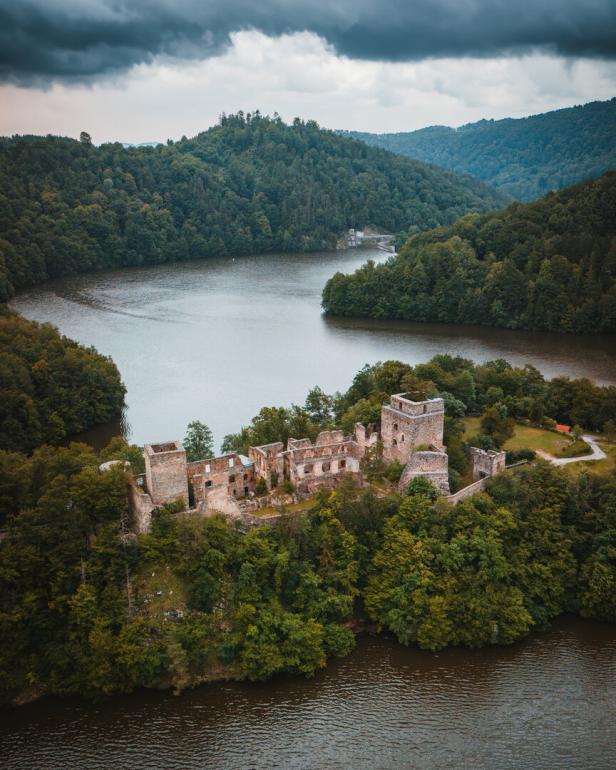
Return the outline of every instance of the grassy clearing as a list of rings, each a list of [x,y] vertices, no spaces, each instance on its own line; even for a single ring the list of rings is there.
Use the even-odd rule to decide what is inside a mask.
[[[481,417],[464,417],[465,432],[466,436],[470,436],[475,435],[480,433],[480,425]]]
[[[309,510],[315,506],[315,498],[311,497],[290,505],[270,506],[254,511],[252,515],[263,517],[273,516],[278,515],[283,513],[287,514],[300,512]]]
[[[504,445],[505,450],[513,451],[528,448],[536,451],[540,450],[555,456],[564,448],[568,447],[571,442],[569,438],[555,432],[525,425],[516,424],[514,434]],[[465,427],[465,433],[467,437],[475,435],[480,432],[480,417],[468,417],[464,419]]]
[[[167,566],[158,566],[149,569],[147,572],[143,572],[133,580],[133,589],[136,600],[143,613],[153,617],[162,617],[167,610],[186,610],[186,591],[182,580]]]
[[[514,436],[505,443],[504,448],[511,451],[525,448],[529,448],[535,450],[541,450],[551,455],[555,455],[564,448],[569,446],[571,440],[563,435],[547,430],[524,425],[516,425],[515,428]]]

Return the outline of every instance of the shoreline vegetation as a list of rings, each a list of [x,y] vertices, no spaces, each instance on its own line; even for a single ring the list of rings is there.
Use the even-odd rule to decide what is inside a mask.
[[[410,236],[396,256],[379,265],[369,261],[351,275],[336,273],[323,288],[322,304],[327,315],[416,321],[477,324],[515,329],[572,333],[616,332],[616,221],[613,213],[616,207],[616,172],[609,172],[598,179],[565,189],[529,204],[515,203],[497,212],[465,215],[453,225]]]
[[[37,694],[77,695],[93,700],[143,687],[180,690],[221,677],[261,682],[281,672],[311,676],[331,658],[347,655],[354,646],[354,631],[366,624],[392,633],[399,642],[427,649],[512,643],[565,612],[616,622],[616,482],[613,471],[613,444],[609,445],[609,463],[594,470],[556,468],[539,459],[493,478],[485,492],[452,506],[436,498],[429,483],[413,482],[405,496],[392,492],[393,471],[376,453],[363,468],[369,485],[362,489],[346,481],[336,491],[319,493],[308,508],[246,532],[221,517],[199,518],[170,505],[155,511],[149,534],[133,535],[127,500],[128,470],[121,464],[102,474],[97,468],[104,459],[126,459],[135,473],[140,472],[141,450],[117,439],[99,455],[83,444],[37,447],[31,455],[1,451],[0,526],[5,529],[0,545],[0,636],[0,698],[4,706]],[[478,365],[459,357],[441,356],[414,367],[395,361],[363,367],[346,393],[331,396],[314,387],[301,407],[262,409],[249,426],[224,440],[235,448],[312,433],[328,426],[374,421],[383,400],[392,393],[416,390],[445,398],[447,443],[454,487],[464,483],[468,445],[507,446],[531,459],[534,449],[518,445],[535,430],[542,446],[557,421],[575,426],[574,432],[601,431],[605,441],[615,442],[616,387],[598,387],[588,380],[546,379],[533,367],[514,368],[502,360]]]

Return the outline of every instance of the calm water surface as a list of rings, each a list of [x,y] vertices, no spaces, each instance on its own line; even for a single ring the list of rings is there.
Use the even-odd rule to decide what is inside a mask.
[[[132,440],[138,443],[183,437],[187,422],[198,418],[211,426],[217,442],[249,421],[262,406],[303,403],[308,389],[317,384],[329,392],[347,389],[356,371],[364,364],[394,358],[415,364],[443,352],[463,355],[478,361],[502,357],[519,364],[534,363],[547,375],[588,376],[602,383],[616,383],[616,346],[613,336],[572,336],[515,332],[480,327],[325,319],[319,311],[322,286],[335,271],[353,271],[369,256],[382,260],[382,252],[350,251],[305,255],[272,255],[204,261],[82,276],[46,285],[19,296],[11,305],[28,318],[52,321],[63,333],[114,357],[128,389],[126,419]],[[98,439],[110,437],[97,429]],[[111,436],[118,426],[109,426]]]
[[[112,699],[98,706],[49,699],[2,715],[0,726],[0,749],[6,769],[46,768],[146,768],[236,770],[245,768],[299,770],[393,770],[408,769],[528,770],[613,770],[616,756],[616,628],[566,618],[557,622],[552,630],[510,647],[471,651],[450,650],[436,655],[402,647],[383,638],[363,638],[350,658],[335,663],[313,679],[281,678],[263,685],[211,684],[175,697],[169,694],[147,693]]]

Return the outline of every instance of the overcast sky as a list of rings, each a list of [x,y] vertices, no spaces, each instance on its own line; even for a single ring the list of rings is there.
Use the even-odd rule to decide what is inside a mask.
[[[25,133],[78,135],[82,129],[90,132],[95,142],[113,140],[137,142],[189,136],[214,124],[221,112],[249,111],[278,112],[287,121],[296,116],[315,119],[325,127],[378,131],[410,130],[437,123],[455,125],[484,118],[517,117],[616,95],[616,0],[15,0],[13,0],[0,0],[0,134]]]

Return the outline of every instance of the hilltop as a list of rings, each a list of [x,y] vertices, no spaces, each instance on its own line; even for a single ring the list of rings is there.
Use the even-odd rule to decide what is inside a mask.
[[[483,215],[467,215],[453,225],[411,237],[396,257],[381,266],[370,262],[351,275],[336,274],[326,285],[323,294],[323,308],[334,315],[492,325],[506,328],[571,332],[616,332],[616,172],[611,172],[594,181],[551,194],[539,201],[527,204],[516,203],[501,211]]]
[[[530,201],[556,190],[596,177],[616,166],[616,97],[608,101],[591,103],[519,119],[483,120],[456,128],[434,126],[410,132],[375,134],[360,132],[340,132],[343,134],[402,155],[433,163],[446,168],[469,174],[520,200]]]
[[[222,117],[220,124],[193,138],[151,147],[124,147],[120,142],[94,146],[86,133],[78,141],[66,138],[26,136],[0,139],[0,299],[8,299],[17,289],[48,279],[96,269],[272,251],[307,251],[331,248],[344,228],[372,225],[391,231],[419,231],[450,223],[467,211],[485,211],[501,205],[507,198],[477,180],[379,150],[319,128],[315,122],[296,120],[289,126],[277,118],[241,114]]]

